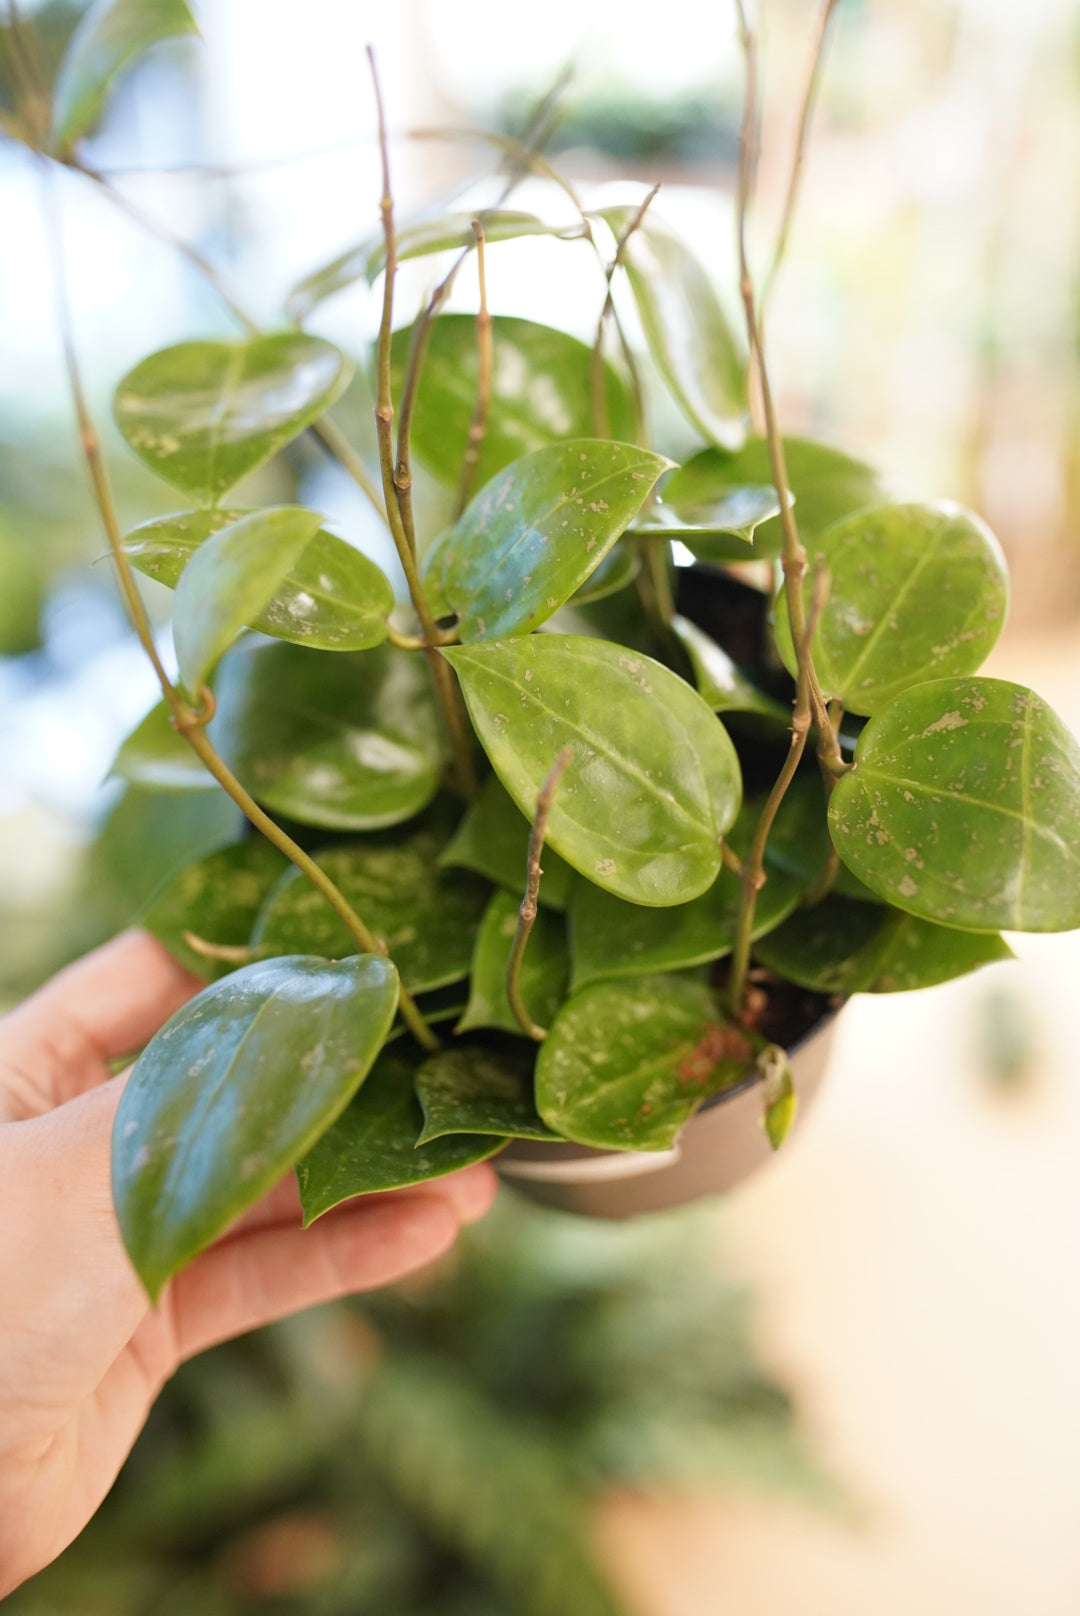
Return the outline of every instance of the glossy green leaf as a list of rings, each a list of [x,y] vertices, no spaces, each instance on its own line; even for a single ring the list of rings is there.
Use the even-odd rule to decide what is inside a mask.
[[[299,507],[286,506],[251,512],[220,530],[200,546],[177,583],[173,615],[174,641],[181,680],[193,697],[198,695],[211,669],[249,621],[258,615],[271,600],[321,524],[321,516]]]
[[[745,676],[722,648],[694,623],[681,616],[675,616],[671,626],[687,653],[692,667],[697,688],[704,701],[716,712],[739,711],[756,713],[785,725],[791,725],[792,710],[763,693]]]
[[[827,527],[858,510],[881,503],[885,493],[875,471],[867,465],[813,440],[792,437],[783,439],[788,486],[795,499],[795,513],[800,537],[805,544],[817,538]],[[766,440],[754,437],[734,456],[709,448],[692,457],[668,479],[663,490],[664,505],[684,522],[705,531],[719,529],[710,517],[718,510],[723,511],[733,494],[749,487],[772,487],[772,473]],[[782,538],[778,514],[762,522],[753,533],[754,558],[775,558],[781,554]],[[746,559],[739,541],[732,541],[731,554],[723,554],[719,538],[700,551],[704,560]],[[692,550],[697,542],[692,536],[685,541]]]
[[[809,990],[846,996],[858,992],[887,993],[919,989],[959,977],[987,963],[1013,957],[1008,945],[997,935],[966,932],[928,922],[890,908],[857,902],[831,894],[819,906],[798,910],[779,928],[755,945],[755,958],[779,976]]]
[[[158,41],[199,32],[186,0],[97,0],[84,13],[68,43],[57,78],[53,99],[51,137],[53,149],[63,152],[94,129],[113,83],[137,58]]]
[[[163,701],[157,703],[122,743],[110,768],[110,775],[161,791],[219,790],[217,784],[188,744],[172,725],[169,705]]]
[[[622,259],[652,358],[688,418],[704,437],[727,450],[737,449],[744,441],[747,394],[745,359],[704,267],[683,240],[651,211],[627,240]],[[637,210],[629,206],[602,210],[601,214],[617,238],[628,228]]]
[[[469,975],[474,944],[488,897],[486,885],[470,876],[439,870],[436,860],[445,835],[437,816],[405,837],[385,835],[332,847],[316,855],[319,864],[372,931],[385,942],[408,992],[424,992],[461,980]],[[269,896],[254,930],[253,941],[267,951],[341,957],[356,950],[348,930],[326,900],[297,869],[289,869]]]
[[[425,1119],[414,1089],[415,1063],[391,1050],[382,1053],[357,1097],[296,1166],[305,1225],[352,1196],[401,1188],[445,1175],[495,1154],[506,1141],[486,1134],[456,1134],[418,1145]]]
[[[381,227],[300,281],[287,296],[286,309],[290,319],[300,323],[323,301],[363,279],[371,286],[385,267],[385,241]],[[472,223],[475,213],[442,214],[398,229],[396,246],[398,262],[476,245]],[[506,209],[490,211],[483,215],[485,242],[489,244],[535,235],[553,235],[563,239],[579,238],[584,232],[580,224],[554,228],[531,213]]]
[[[379,568],[352,545],[321,527],[292,564],[270,600],[248,620],[248,626],[263,633],[317,649],[346,651],[365,649],[386,639],[386,622],[394,604],[393,588]],[[137,570],[174,589],[187,565],[211,536],[252,513],[214,508],[189,511],[147,522],[126,535],[123,547]]]
[[[550,1140],[555,1137],[537,1114],[533,1092],[534,1050],[500,1049],[467,1046],[442,1051],[426,1060],[415,1075],[415,1090],[424,1114],[424,1127],[417,1144],[452,1135],[469,1134]]]
[[[505,316],[492,319],[493,369],[487,423],[474,483],[478,490],[501,469],[524,454],[567,439],[590,437],[595,430],[591,397],[591,348],[556,328]],[[413,419],[412,442],[416,457],[439,479],[457,488],[476,405],[478,377],[478,356],[475,317],[450,313],[433,321]],[[616,371],[605,362],[603,373],[609,431],[614,440],[631,441],[634,429],[633,409],[626,386]],[[409,328],[394,333],[392,354],[394,395],[400,397],[411,333]]]
[[[128,785],[108,815],[93,844],[90,865],[96,889],[107,895],[117,924],[134,921],[178,873],[191,863],[235,842],[243,834],[244,817],[216,782],[211,789],[187,793],[170,790],[157,790],[141,785]]]
[[[524,893],[527,868],[527,853],[531,824],[505,790],[498,778],[493,775],[486,780],[439,859],[442,865],[473,870],[512,893]],[[542,857],[542,877],[539,894],[540,904],[558,910],[566,909],[575,872],[546,844]]]
[[[740,885],[736,875],[724,867],[706,893],[685,904],[659,910],[626,902],[589,883],[579,882],[574,889],[569,910],[574,992],[593,981],[685,969],[726,956],[733,948],[740,900]],[[754,936],[759,937],[777,927],[798,904],[806,880],[767,863],[768,878],[757,899]],[[728,839],[740,854],[746,851],[762,805],[759,801],[746,804]]]
[[[615,644],[588,638],[541,634],[501,643],[452,647],[444,652],[458,673],[476,731],[501,781],[524,813],[533,815],[538,792],[562,748],[571,747],[572,758],[559,784],[549,822],[548,841],[565,860],[594,883],[637,904],[666,905],[688,901],[710,887],[720,867],[720,838],[734,821],[741,799],[741,778],[735,750],[718,719],[691,687],[662,665]]]
[[[234,947],[248,944],[259,910],[269,890],[288,867],[288,859],[260,835],[253,835],[192,865],[181,872],[141,918],[141,925],[158,937],[185,968],[209,981],[227,975],[235,967],[226,962],[212,959],[190,947],[184,934],[190,933],[210,944]]]
[[[301,957],[258,962],[205,989],[172,1017],[139,1058],[121,1096],[113,1133],[113,1196],[124,1244],[152,1302],[172,1275],[221,1235],[242,1212],[256,1203],[313,1144],[348,1103],[371,1066],[394,1016],[399,984],[392,964],[371,954],[333,964]]]
[[[440,594],[458,615],[461,641],[488,640],[529,633],[569,599],[603,559],[643,503],[669,461],[635,446],[594,439],[576,439],[534,451],[512,463],[485,485],[435,551],[428,571],[436,572]]]
[[[829,806],[829,828],[842,860],[874,891],[910,914],[969,930],[1058,931],[1080,927],[1080,746],[1057,715],[1032,691],[999,679],[938,679],[908,690],[867,723],[856,748],[856,769],[838,781]]]
[[[754,1072],[755,1052],[748,1037],[725,1020],[711,991],[701,982],[675,975],[636,978],[631,983],[601,982],[572,997],[561,1010],[540,1049],[536,1075],[537,1107],[547,1126],[568,1139],[600,1149],[659,1150],[670,1148],[683,1125],[706,1099],[745,1080]]]
[[[520,1035],[523,1031],[511,1008],[506,991],[506,978],[511,946],[516,930],[520,900],[505,891],[497,891],[490,899],[476,941],[471,970],[470,998],[457,1032],[493,1026]],[[523,961],[520,981],[522,998],[534,1021],[541,1027],[548,1026],[566,995],[570,964],[565,925],[561,917],[551,910],[540,910],[536,916]]]
[[[116,423],[131,448],[167,482],[205,503],[215,503],[228,489],[280,450],[330,407],[347,385],[351,365],[332,344],[296,331],[229,341],[190,341],[153,353],[125,375],[113,398]]]
[[[641,563],[637,550],[626,545],[618,544],[611,548],[586,580],[575,592],[570,601],[573,606],[584,606],[606,598],[628,587],[638,575]]]
[[[766,1135],[773,1150],[779,1150],[787,1139],[796,1119],[798,1108],[798,1096],[794,1086],[793,1074],[785,1053],[774,1046],[772,1053],[779,1067],[766,1075],[764,1125]]]
[[[343,830],[369,830],[398,823],[417,815],[435,795],[443,756],[443,735],[424,658],[386,645],[358,653],[328,653],[252,638],[239,643],[222,659],[216,679],[217,714],[209,733],[243,783],[261,803],[302,823]]]
[[[1004,623],[1008,602],[1008,573],[998,542],[983,522],[957,505],[943,503],[930,505],[885,505],[861,512],[826,530],[807,547],[811,566],[828,568],[829,594],[814,640],[814,665],[826,697],[838,697],[856,714],[875,714],[902,690],[930,678],[975,673],[996,643]],[[783,589],[776,603],[777,642],[784,661],[792,675],[797,671]]]
[[[749,552],[747,546],[753,544],[759,527],[778,515],[780,507],[774,488],[770,486],[734,487],[715,500],[702,506],[696,514],[690,507],[679,513],[670,505],[658,500],[634,531],[653,538],[680,541],[700,559],[717,562],[741,561],[760,558],[763,553],[760,546]]]

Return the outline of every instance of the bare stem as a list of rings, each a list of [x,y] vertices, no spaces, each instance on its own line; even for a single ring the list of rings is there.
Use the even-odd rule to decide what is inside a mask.
[[[509,957],[506,976],[506,992],[512,1011],[526,1035],[538,1042],[546,1038],[546,1030],[536,1024],[524,1003],[521,992],[520,979],[526,949],[537,912],[538,895],[542,871],[540,863],[549,818],[556,788],[573,755],[571,747],[563,747],[538,794],[528,846],[525,895],[520,906],[517,925]]]
[[[613,281],[617,270],[623,262],[627,246],[635,231],[640,227],[651,204],[661,188],[659,181],[649,191],[617,239],[615,254],[606,270],[606,290],[592,349],[590,369],[590,389],[594,431],[598,437],[605,438],[611,433],[604,384],[603,355],[603,341],[608,320],[614,312]]]
[[[200,707],[193,709],[166,674],[154,642],[152,629],[124,547],[119,519],[97,433],[87,403],[75,345],[67,287],[62,228],[47,160],[42,157],[44,211],[55,269],[58,323],[79,431],[80,443],[129,616],[144,650],[153,667],[176,728],[212,775],[255,827],[309,878],[342,920],[362,952],[386,954],[385,946],[373,935],[324,871],[266,814],[234,776],[207,737],[204,727],[213,712],[213,697],[204,690]],[[410,995],[402,987],[399,1006],[405,1023],[424,1048],[437,1049],[439,1042],[424,1021]]]
[[[765,850],[778,810],[795,776],[804,753],[812,722],[809,689],[809,674],[811,642],[827,597],[827,574],[821,573],[816,577],[813,602],[802,640],[799,644],[797,690],[793,713],[791,742],[785,762],[760,814],[749,850],[742,866],[740,903],[728,985],[729,1009],[735,1019],[741,1015],[752,941],[758,892],[765,883]]]
[[[487,299],[484,229],[479,219],[473,221],[476,244],[479,293],[479,306],[477,321],[478,378],[476,404],[469,431],[468,444],[464,458],[455,514],[460,515],[467,506],[475,480],[486,430],[491,389],[493,362],[492,324]]]

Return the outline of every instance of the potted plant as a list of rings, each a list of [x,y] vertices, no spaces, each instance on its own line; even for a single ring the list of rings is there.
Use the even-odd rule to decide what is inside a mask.
[[[380,101],[383,192],[379,230],[293,290],[284,328],[264,334],[242,310],[238,340],[185,342],[146,357],[116,387],[114,417],[129,446],[186,500],[182,512],[123,533],[83,390],[66,310],[65,341],[85,452],[127,607],[160,679],[163,701],[122,745],[115,771],[130,781],[224,790],[254,828],[184,872],[153,905],[145,922],[211,981],[142,1052],[121,1099],[114,1142],[114,1196],[128,1251],[150,1294],[292,1167],[310,1220],[347,1197],[415,1182],[499,1153],[507,1173],[564,1204],[617,1213],[723,1187],[787,1134],[798,1091],[787,1049],[813,1081],[829,1016],[848,993],[918,988],[1009,955],[1000,930],[1056,930],[1080,925],[1080,748],[1032,691],[977,675],[1007,612],[1007,577],[998,544],[978,518],[954,506],[890,503],[872,470],[829,448],[780,434],[744,234],[752,171],[754,43],[738,5],[750,71],[739,179],[740,286],[748,340],[745,356],[700,265],[651,204],[582,212],[556,226],[504,206],[536,156],[551,110],[542,108],[521,143],[502,141],[507,181],[496,207],[398,225]],[[541,232],[587,238],[604,266],[595,342],[489,313],[484,252],[496,240]],[[409,591],[406,611],[381,571],[302,504],[238,509],[233,486],[308,430],[348,469],[387,522]],[[48,118],[24,131],[42,152],[108,187],[78,156],[112,78],[156,29],[132,0],[100,0],[68,45]],[[381,284],[381,321],[371,365],[379,452],[378,486],[329,411],[349,383],[350,361],[304,325],[319,302],[360,278]],[[657,371],[704,444],[678,468],[648,447],[641,367],[618,317],[617,297],[630,290]],[[394,327],[400,260],[450,250],[458,256],[411,326]],[[176,678],[160,660],[134,573],[175,586]],[[426,546],[414,510],[413,456],[454,492],[453,516]],[[464,262],[478,271],[476,318],[440,312]],[[780,585],[771,625],[762,621],[763,596],[727,580],[749,562]],[[748,437],[748,358],[764,431]],[[186,6],[173,0],[171,28],[191,25]],[[674,541],[698,566],[673,568]]]

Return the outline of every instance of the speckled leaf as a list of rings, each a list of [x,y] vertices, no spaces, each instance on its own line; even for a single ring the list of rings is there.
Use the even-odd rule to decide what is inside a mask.
[[[680,541],[701,560],[724,562],[757,559],[764,553],[760,547],[748,550],[759,527],[779,513],[779,503],[773,486],[735,487],[696,510],[686,506],[678,512],[670,505],[658,500],[633,531],[653,538]]]
[[[474,877],[439,870],[436,861],[444,836],[437,819],[420,827],[407,837],[370,837],[359,843],[338,845],[317,854],[317,861],[368,926],[387,946],[408,992],[429,991],[463,979],[469,975],[474,943],[488,897],[488,888]],[[298,870],[288,869],[267,899],[253,933],[253,941],[266,951],[340,957],[356,950],[348,931],[327,901]]]
[[[637,904],[666,905],[688,901],[710,887],[720,867],[720,838],[734,821],[741,801],[741,778],[735,750],[718,719],[691,687],[662,665],[614,644],[590,638],[540,634],[501,643],[452,647],[444,652],[458,673],[476,731],[500,779],[523,812],[532,817],[539,789],[563,747],[571,747],[572,758],[559,784],[548,826],[548,841],[568,863],[598,885]]]
[[[573,996],[562,1009],[540,1049],[536,1077],[537,1107],[547,1125],[568,1139],[601,1149],[659,1150],[670,1148],[683,1125],[708,1097],[745,1080],[754,1071],[755,1051],[748,1037],[725,1020],[712,993],[703,983],[676,975],[663,975],[626,982],[601,982]]]
[[[356,1098],[296,1167],[306,1225],[352,1196],[401,1188],[451,1173],[495,1154],[506,1142],[491,1135],[457,1134],[417,1145],[425,1119],[414,1089],[415,1063],[391,1050],[382,1053]]]
[[[885,493],[874,469],[822,444],[803,438],[784,438],[788,487],[795,497],[795,515],[803,544],[814,539],[827,527],[858,510],[881,503]],[[766,440],[754,437],[736,455],[726,455],[714,449],[704,450],[687,461],[664,485],[663,500],[683,521],[707,528],[710,509],[721,508],[732,492],[749,486],[772,487],[772,475]],[[755,531],[752,545],[755,558],[778,558],[783,544],[778,515],[763,522]],[[704,559],[746,559],[745,550],[735,546],[730,555],[702,552]]]
[[[474,870],[512,893],[524,892],[530,824],[494,774],[486,780],[439,859],[442,865]],[[566,908],[575,872],[546,844],[542,857],[542,876],[539,895],[540,904],[560,911]]]
[[[608,552],[586,580],[575,592],[570,601],[572,606],[583,606],[604,599],[622,590],[634,581],[640,569],[640,557],[636,550],[626,545],[616,544]]]
[[[424,1061],[415,1077],[415,1089],[424,1114],[424,1127],[418,1142],[420,1146],[440,1137],[464,1133],[550,1140],[555,1137],[537,1114],[534,1098],[535,1050],[499,1049],[466,1046],[440,1052]]]
[[[495,316],[492,321],[493,353],[492,384],[486,430],[473,486],[479,489],[501,469],[524,454],[567,439],[590,437],[594,431],[591,397],[591,347],[554,328],[511,317]],[[434,320],[413,418],[412,441],[415,454],[435,477],[457,488],[477,398],[478,360],[475,316],[451,313]],[[634,414],[625,383],[607,362],[603,370],[609,429],[614,440],[629,441],[633,438]],[[395,397],[400,396],[411,332],[410,328],[394,333],[392,354]]]
[[[503,469],[475,497],[436,552],[440,593],[458,615],[461,641],[497,639],[527,633],[551,616],[588,578],[640,508],[660,474],[671,462],[635,446],[594,439],[576,439],[531,452]]]
[[[727,450],[737,449],[744,441],[747,392],[745,359],[704,267],[683,240],[651,211],[627,239],[622,260],[652,357],[684,413],[703,436]],[[626,206],[602,210],[600,214],[618,239],[628,227],[637,210]]]
[[[260,908],[269,890],[288,867],[288,859],[260,835],[251,836],[184,869],[141,917],[141,925],[158,937],[185,968],[209,981],[227,975],[233,967],[226,962],[210,959],[189,947],[184,934],[189,932],[209,943],[231,947],[248,944]]]
[[[937,679],[905,692],[869,721],[856,746],[856,769],[837,782],[829,807],[829,827],[842,860],[874,891],[910,914],[970,930],[1058,931],[1080,927],[1080,746],[1055,713],[1030,690],[999,679]]]
[[[516,929],[520,899],[500,890],[491,896],[476,940],[471,969],[470,1001],[456,1031],[493,1027],[522,1035],[522,1030],[510,1006],[506,991],[506,977],[511,945]],[[538,911],[522,963],[521,990],[523,1000],[535,1023],[547,1028],[566,995],[570,964],[565,925],[561,917],[549,910]]]
[[[235,646],[221,662],[215,683],[218,711],[209,733],[246,787],[261,803],[302,823],[343,830],[367,830],[394,824],[417,815],[435,795],[443,756],[443,741],[427,668],[422,657],[385,645],[363,652],[341,654],[309,650],[278,642],[250,638]]]
[[[321,516],[301,508],[287,506],[253,511],[220,530],[200,546],[178,581],[173,612],[173,635],[181,681],[195,698],[212,668],[248,622],[264,609],[321,525]]]
[[[160,791],[216,790],[220,789],[191,748],[173,726],[169,706],[163,701],[157,703],[122,743],[110,768],[110,775]]]
[[[646,908],[622,900],[585,881],[576,884],[569,913],[573,967],[572,986],[575,992],[592,981],[691,968],[727,955],[733,947],[740,897],[739,879],[725,867],[705,894],[687,903],[664,909]],[[806,881],[768,863],[766,883],[759,894],[755,914],[755,938],[780,925],[798,903]],[[763,803],[746,803],[728,839],[740,854],[746,850]]]
[[[150,355],[122,378],[114,397],[114,413],[118,427],[132,449],[166,481],[205,503],[215,503],[228,489],[290,442],[335,401],[348,382],[351,366],[340,351],[322,339],[294,332],[229,341],[185,342]]]
[[[363,279],[371,286],[385,267],[385,242],[381,227],[300,281],[289,294],[285,306],[290,319],[300,323],[323,301]],[[440,212],[438,216],[400,227],[396,242],[398,262],[476,245],[472,222],[476,214],[449,214]],[[551,227],[533,214],[511,210],[492,210],[483,215],[484,240],[489,244],[535,235],[553,235],[565,240],[582,236],[582,225]]]
[[[186,0],[97,0],[83,14],[66,47],[53,94],[51,140],[54,151],[64,152],[94,129],[112,85],[138,57],[158,41],[199,32]]]
[[[153,1302],[166,1281],[264,1195],[315,1142],[348,1103],[371,1066],[394,1016],[399,984],[392,964],[369,954],[334,964],[300,957],[258,962],[205,989],[173,1016],[141,1055],[121,1095],[113,1133],[113,1196],[126,1251]]]
[[[980,667],[1001,634],[1008,603],[1008,574],[999,544],[985,524],[959,506],[944,503],[933,505],[885,505],[866,510],[827,529],[807,546],[811,566],[828,568],[829,594],[814,641],[814,665],[826,696],[840,698],[855,714],[875,714],[901,691],[928,678],[971,674]],[[777,642],[788,671],[796,671],[783,589],[776,604]]]
[[[791,722],[792,711],[757,688],[737,667],[728,655],[707,634],[688,619],[676,615],[671,626],[689,656],[698,691],[709,706],[716,712],[735,711],[754,712],[788,726]]]
[[[271,636],[322,650],[359,650],[381,643],[387,636],[387,619],[394,605],[393,588],[378,567],[351,544],[320,527],[292,564],[270,600],[248,620],[248,626]],[[227,526],[253,513],[216,508],[195,510],[153,520],[131,531],[123,545],[135,568],[174,589],[185,568],[206,541]]]
[[[888,993],[920,989],[961,976],[987,963],[1013,957],[1008,945],[997,935],[966,932],[934,924],[888,907],[869,905],[831,894],[818,906],[796,911],[782,926],[755,945],[756,959],[781,977],[809,990],[846,996],[858,992]]]

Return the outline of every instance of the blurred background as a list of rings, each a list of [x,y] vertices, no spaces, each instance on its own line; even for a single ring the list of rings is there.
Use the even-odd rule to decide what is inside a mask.
[[[824,1097],[779,1161],[726,1203],[628,1228],[599,1228],[506,1204],[445,1268],[362,1308],[325,1310],[188,1367],[174,1383],[99,1522],[57,1567],[11,1601],[12,1609],[125,1616],[266,1610],[392,1616],[623,1612],[630,1616],[910,1615],[1073,1616],[1080,1605],[1080,1384],[1080,1169],[1080,945],[1076,937],[1016,939],[1019,961],[914,997],[858,999],[844,1013]],[[590,204],[638,198],[659,179],[658,210],[698,246],[734,314],[732,197],[742,76],[731,7],[697,0],[549,0],[526,17],[488,0],[196,0],[203,39],[161,45],[119,84],[84,158],[100,178],[64,174],[61,187],[80,350],[128,526],[173,503],[111,433],[107,404],[118,377],[150,348],[235,328],[219,289],[174,243],[190,246],[245,308],[270,324],[297,278],[371,232],[379,179],[364,44],[380,50],[400,216],[491,201],[497,154],[467,129],[514,134],[563,69],[572,70],[549,153]],[[1013,616],[990,670],[1035,686],[1080,732],[1080,10],[1065,0],[838,0],[799,213],[768,321],[771,364],[785,430],[820,436],[878,464],[898,492],[962,500],[983,513],[1006,547],[1015,580]],[[0,143],[0,1006],[135,915],[164,876],[221,839],[212,808],[120,789],[105,778],[119,739],[154,701],[153,681],[123,621],[75,449],[32,160],[15,141]],[[816,4],[762,0],[764,110],[754,260],[765,267],[782,202]],[[603,285],[584,243],[502,243],[488,253],[491,306],[592,335]],[[314,451],[298,450],[262,476],[313,503],[392,571],[381,533],[357,496]],[[373,330],[374,302],[363,284],[320,309],[315,326],[359,355]],[[80,5],[23,0],[47,59],[59,53]],[[341,417],[370,453],[370,404],[357,382]],[[433,282],[431,259],[402,276],[402,322]],[[557,217],[559,200],[528,183],[515,204]],[[661,415],[659,442],[677,457],[684,428]],[[421,504],[430,533],[442,516],[430,489]],[[167,640],[168,594],[148,596]],[[463,274],[455,306],[476,306]],[[0,19],[0,81],[10,63]]]

